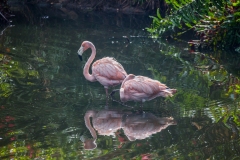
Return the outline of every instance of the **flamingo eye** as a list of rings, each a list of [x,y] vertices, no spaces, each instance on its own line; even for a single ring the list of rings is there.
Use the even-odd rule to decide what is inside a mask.
[[[87,47],[87,45],[88,44],[84,43],[83,42],[82,47]]]

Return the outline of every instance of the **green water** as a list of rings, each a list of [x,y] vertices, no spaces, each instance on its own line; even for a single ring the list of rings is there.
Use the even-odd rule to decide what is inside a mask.
[[[42,8],[37,7],[33,9],[26,6],[15,6],[11,8],[18,14],[12,18],[14,26],[6,28],[0,38],[0,159],[33,159],[37,160],[48,159],[60,159],[64,160],[71,159],[139,159],[149,157],[153,159],[240,159],[239,122],[240,109],[239,104],[240,83],[239,78],[239,56],[222,51],[214,51],[204,55],[202,53],[192,54],[188,51],[188,44],[184,41],[171,43],[148,37],[144,29],[150,26],[151,21],[148,16],[140,15],[126,15],[118,13],[85,12],[65,10]],[[122,64],[127,72],[137,75],[143,75],[158,80],[172,88],[176,88],[178,92],[171,98],[160,97],[143,104],[143,111],[152,114],[157,117],[173,117],[178,123],[151,135],[152,136],[139,140],[130,141],[121,129],[117,137],[99,135],[96,141],[97,148],[93,150],[83,150],[83,143],[79,138],[91,139],[92,137],[84,123],[84,116],[87,111],[92,110],[107,112],[111,110],[138,115],[141,108],[139,103],[131,102],[125,103],[134,108],[129,108],[110,99],[107,106],[104,88],[97,82],[90,82],[85,79],[82,72],[85,63],[90,55],[90,49],[84,53],[82,63],[77,56],[77,52],[83,40],[89,40],[96,46],[97,52],[96,59],[108,56],[113,57]],[[119,99],[119,94],[115,94],[116,99]],[[144,128],[139,134],[146,132]]]

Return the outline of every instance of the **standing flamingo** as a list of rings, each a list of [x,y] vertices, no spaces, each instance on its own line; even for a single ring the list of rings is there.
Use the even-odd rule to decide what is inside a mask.
[[[105,89],[106,93],[106,96],[108,96],[108,88],[114,86],[121,84],[124,79],[126,78],[127,74],[122,65],[115,60],[114,58],[110,57],[106,57],[98,60],[92,64],[92,74],[89,73],[89,70],[90,66],[94,59],[96,55],[96,49],[94,45],[89,41],[84,41],[81,45],[80,49],[78,51],[78,55],[81,61],[83,52],[89,48],[91,48],[92,52],[91,55],[86,63],[84,67],[83,73],[86,79],[92,82],[97,81],[103,85]]]
[[[148,101],[160,96],[164,97],[173,96],[173,94],[177,92],[177,90],[175,89],[170,89],[164,84],[156,80],[154,80],[144,76],[136,76],[132,74],[129,74],[122,83],[120,90],[120,98],[122,102],[130,101],[131,100],[135,101],[139,101],[143,102]]]

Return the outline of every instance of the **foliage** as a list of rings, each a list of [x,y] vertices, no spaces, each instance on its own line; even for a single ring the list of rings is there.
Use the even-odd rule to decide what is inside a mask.
[[[170,99],[165,100],[170,101],[179,108],[180,117],[185,117],[189,117],[188,121],[191,121],[192,125],[199,129],[196,132],[188,131],[192,129],[186,127],[187,123],[183,122],[183,118],[180,119],[178,125],[181,133],[176,135],[180,137],[178,143],[174,144],[170,147],[165,147],[164,151],[161,151],[161,147],[156,151],[151,152],[151,154],[158,153],[163,153],[164,158],[168,157],[168,159],[190,159],[188,158],[197,159],[204,159],[220,157],[226,154],[223,150],[227,149],[227,150],[234,153],[228,155],[235,154],[237,150],[228,150],[226,146],[231,145],[233,142],[239,149],[239,119],[240,121],[239,112],[239,86],[240,82],[238,77],[234,77],[224,68],[220,66],[218,59],[214,59],[210,56],[206,55],[204,56],[200,53],[191,55],[191,54],[186,55],[185,51],[181,51],[181,54],[173,45],[171,51],[165,55],[173,57],[173,59],[178,58],[178,60],[182,62],[183,66],[182,71],[178,76],[178,78],[174,78],[176,81],[175,85],[178,86],[178,92]],[[155,77],[153,78],[169,83],[173,80],[165,76],[162,71],[150,67],[149,69]],[[222,99],[217,99],[212,95],[216,92],[217,88],[221,88],[221,95]],[[224,138],[229,137],[230,142]],[[211,146],[213,141],[216,146]],[[239,158],[238,153],[235,157]],[[180,128],[186,128],[182,131]],[[160,49],[166,50],[164,47]],[[230,137],[229,134],[233,134]],[[184,135],[188,135],[185,138]]]
[[[220,46],[226,48],[234,47],[238,50],[236,47],[240,44],[240,28],[238,27],[240,23],[240,16],[239,3],[233,3],[233,1],[217,0],[193,0],[183,0],[179,1],[171,0],[166,1],[170,8],[168,15],[164,19],[160,15],[159,10],[157,10],[157,16],[151,16],[153,20],[151,27],[146,29],[155,37],[162,36],[168,32],[178,30],[174,34],[174,38],[177,38],[177,36],[181,35],[190,29],[194,30],[199,39],[198,41],[190,42],[190,44],[199,46],[204,47],[215,46],[213,47]]]
[[[162,50],[169,51],[167,52],[162,52],[167,56],[162,58],[162,53],[155,57],[149,56],[153,58],[148,61],[156,65],[151,64],[147,69],[151,71],[155,79],[167,84],[170,88],[174,88],[177,86],[182,86],[176,88],[178,91],[174,96],[170,98],[165,100],[165,101],[173,103],[179,107],[181,117],[188,117],[195,116],[197,111],[205,112],[205,115],[212,118],[212,120],[216,122],[222,117],[227,115],[227,117],[232,116],[236,117],[239,113],[239,111],[236,111],[236,106],[239,100],[239,86],[240,82],[238,77],[234,77],[226,68],[223,68],[219,62],[219,59],[215,59],[210,55],[204,55],[201,53],[192,54],[188,51],[180,50],[174,45],[165,45],[161,42],[159,42]],[[165,72],[164,64],[160,60],[164,59],[165,64],[169,64],[166,57],[170,57],[171,57],[171,68],[175,68],[174,72],[167,68],[169,72],[177,77],[168,76]],[[216,96],[221,97],[223,101],[230,102],[222,105],[222,107],[218,107],[218,100],[216,100]],[[161,69],[155,69],[160,67],[156,63],[160,64]],[[180,71],[177,66],[182,66]],[[176,61],[181,62],[181,65],[175,62]],[[203,111],[207,109],[209,112]],[[156,58],[157,62],[154,62]],[[217,89],[221,87],[221,90]],[[236,102],[232,102],[233,99]],[[143,63],[146,64],[146,61]],[[233,103],[234,105],[230,104]]]
[[[17,62],[19,61],[15,61],[9,56],[4,54],[0,54],[0,84],[0,97],[8,97],[13,92],[15,87],[14,83],[18,83],[23,84],[25,83],[21,81],[26,78],[30,79],[29,80],[26,84],[27,85],[32,85],[35,84],[31,82],[33,78],[38,78],[39,76],[37,71],[35,70],[29,69],[31,70],[24,70],[26,69]]]

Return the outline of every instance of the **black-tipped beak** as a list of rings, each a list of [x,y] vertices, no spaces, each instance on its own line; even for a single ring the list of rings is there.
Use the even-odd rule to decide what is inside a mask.
[[[115,93],[116,92],[120,90],[121,89],[117,89],[113,90],[110,94],[111,97],[113,97],[113,96]]]
[[[79,59],[82,61],[82,56],[80,55],[78,55]]]

